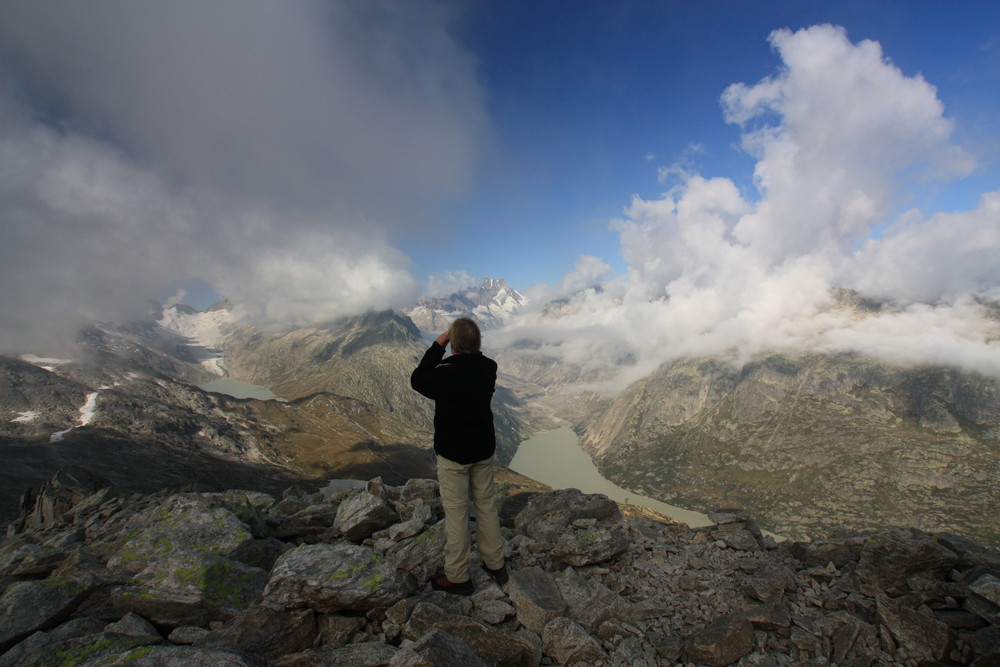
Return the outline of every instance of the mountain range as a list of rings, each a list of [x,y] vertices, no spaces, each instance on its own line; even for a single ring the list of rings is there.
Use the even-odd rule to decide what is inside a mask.
[[[436,335],[447,329],[451,322],[458,317],[470,317],[476,320],[483,329],[498,329],[509,323],[516,314],[523,310],[527,303],[527,299],[501,279],[484,279],[478,287],[471,287],[443,297],[429,297],[421,298],[414,307],[401,311],[410,318],[422,332]]]
[[[723,356],[672,360],[612,397],[579,390],[596,377],[559,359],[519,353],[533,344],[523,337],[512,347],[495,351],[502,372],[494,402],[501,463],[509,463],[521,439],[562,419],[570,422],[605,477],[636,493],[703,512],[727,504],[748,508],[766,530],[793,538],[822,537],[839,528],[876,529],[899,524],[957,532],[991,545],[1000,543],[1000,520],[992,506],[1000,493],[1000,385],[995,378],[941,366],[903,367],[860,355],[808,353],[763,353],[737,363]],[[290,481],[313,488],[330,478],[368,479],[380,474],[392,483],[434,474],[431,450],[432,404],[409,389],[408,376],[431,339],[457,314],[494,313],[483,328],[510,323],[524,307],[524,299],[499,279],[442,299],[424,301],[406,314],[387,310],[296,329],[266,329],[241,321],[229,303],[198,312],[183,305],[153,306],[144,321],[90,327],[80,333],[80,353],[75,360],[0,359],[0,407],[10,416],[0,424],[0,441],[5,457],[0,519],[11,520],[21,490],[40,483],[66,462],[89,466],[109,481],[152,490],[165,484],[192,483],[204,488],[248,487],[272,492]],[[280,400],[240,400],[198,388],[219,375],[269,388]],[[858,294],[842,300],[851,308],[877,308]],[[547,317],[558,317],[563,306],[541,307]],[[420,327],[411,316],[427,315]]]

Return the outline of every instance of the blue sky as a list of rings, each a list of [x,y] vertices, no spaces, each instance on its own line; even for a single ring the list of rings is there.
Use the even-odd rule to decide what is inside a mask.
[[[634,313],[636,331],[674,326],[686,303],[715,304],[710,318],[688,332],[738,330],[745,337],[786,317],[774,304],[785,301],[808,313],[836,286],[915,303],[957,303],[961,295],[1000,299],[1000,212],[1000,96],[1000,3],[989,1],[685,2],[453,1],[432,2],[168,0],[139,3],[11,0],[0,4],[0,306],[5,314],[0,351],[71,334],[82,321],[124,319],[145,312],[147,299],[178,298],[199,306],[223,295],[259,321],[291,325],[412,304],[421,294],[483,278],[501,278],[544,301],[602,282],[614,300],[590,306],[589,327],[623,303],[670,302],[664,312]]]
[[[556,284],[582,254],[598,255],[618,272],[624,271],[616,233],[608,229],[608,221],[621,215],[634,193],[649,199],[671,186],[658,178],[659,168],[679,165],[708,177],[729,176],[752,198],[754,160],[739,148],[739,128],[724,121],[719,98],[728,85],[739,82],[754,83],[777,72],[782,63],[766,40],[772,30],[831,23],[845,28],[850,41],[876,40],[887,58],[909,76],[920,75],[937,88],[947,116],[956,120],[955,141],[977,154],[977,172],[955,182],[924,185],[899,207],[919,206],[929,211],[973,208],[981,193],[1000,186],[1000,4],[993,2],[934,2],[908,0],[901,2],[480,2],[460,23],[459,39],[476,55],[491,121],[492,141],[477,163],[469,190],[447,206],[442,217],[452,225],[450,233],[403,242],[421,276],[442,271],[463,271],[475,277],[503,277],[521,290],[540,282]]]

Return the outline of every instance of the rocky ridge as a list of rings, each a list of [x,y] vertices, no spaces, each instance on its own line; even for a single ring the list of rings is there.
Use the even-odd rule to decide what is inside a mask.
[[[510,581],[499,587],[478,567],[473,568],[475,594],[462,598],[431,590],[428,583],[440,566],[443,541],[441,510],[434,480],[412,479],[397,487],[372,479],[364,489],[326,497],[291,487],[279,497],[249,491],[130,493],[107,486],[80,469],[66,469],[24,498],[22,514],[0,546],[0,652],[3,667],[47,664],[70,658],[77,665],[481,665],[825,665],[998,664],[1000,653],[1000,553],[953,535],[933,535],[914,529],[836,535],[822,541],[773,543],[740,511],[713,512],[716,525],[696,530],[663,519],[623,518],[622,508],[604,497],[571,490],[501,497]]]

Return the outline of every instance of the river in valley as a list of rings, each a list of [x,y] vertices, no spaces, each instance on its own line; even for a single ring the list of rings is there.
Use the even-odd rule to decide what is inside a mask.
[[[557,489],[576,488],[585,493],[601,493],[616,501],[646,507],[693,527],[711,525],[711,521],[704,514],[672,506],[621,488],[601,476],[589,455],[580,448],[576,433],[569,426],[538,433],[521,443],[509,467],[515,471]]]

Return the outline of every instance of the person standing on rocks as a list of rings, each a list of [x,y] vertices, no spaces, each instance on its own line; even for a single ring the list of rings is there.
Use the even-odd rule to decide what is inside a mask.
[[[446,539],[444,574],[432,582],[433,589],[469,596],[473,591],[469,570],[471,543],[469,523],[469,503],[470,491],[476,512],[476,545],[483,562],[484,569],[500,586],[507,581],[494,480],[496,442],[491,401],[495,388],[497,363],[481,354],[481,330],[472,319],[458,318],[431,345],[410,377],[412,389],[435,401],[434,431],[434,449],[437,456],[437,472],[445,518]],[[445,359],[446,347],[450,344],[453,355]]]

